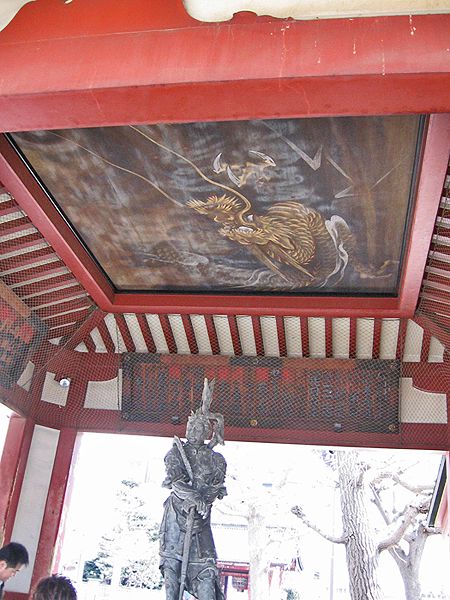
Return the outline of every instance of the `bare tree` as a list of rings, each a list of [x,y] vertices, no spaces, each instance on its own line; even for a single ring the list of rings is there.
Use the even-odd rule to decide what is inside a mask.
[[[277,466],[269,473],[270,462],[264,454],[269,451],[257,445],[245,447],[246,461],[228,460],[227,486],[229,495],[215,509],[218,513],[243,520],[247,527],[249,555],[250,598],[268,598],[270,594],[269,570],[272,561],[282,549],[291,548],[294,556],[298,540],[298,529],[294,520],[290,514],[290,500],[293,496],[292,487],[298,485],[289,478],[293,468],[292,464],[283,462],[281,458]],[[296,487],[295,494],[300,490]]]
[[[338,476],[335,484],[339,487],[343,530],[341,536],[332,536],[308,519],[301,507],[293,506],[292,511],[304,524],[331,542],[345,545],[349,582],[351,600],[379,600],[381,595],[377,572],[379,555],[384,550],[388,550],[399,568],[404,584],[406,600],[419,600],[421,596],[419,577],[420,562],[427,537],[436,531],[425,527],[424,516],[427,512],[432,491],[432,485],[421,486],[409,484],[401,478],[402,472],[375,469],[366,462],[359,451],[337,451],[325,458]],[[392,498],[393,486],[399,486],[411,494],[402,510],[396,510],[394,506],[388,509],[387,502],[388,490]],[[375,504],[386,526],[383,532],[378,531],[372,526],[369,514],[369,508],[371,501]]]
[[[414,485],[402,479],[403,471],[396,472],[386,471],[381,473],[371,481],[370,486],[373,496],[373,501],[385,523],[393,532],[378,544],[378,551],[388,550],[398,567],[404,584],[406,600],[421,600],[421,588],[419,574],[421,561],[426,542],[429,536],[441,533],[441,529],[426,527],[426,517],[430,504],[433,486],[428,484],[422,485]],[[389,507],[386,498],[386,492],[391,493],[397,486],[409,492],[410,497],[405,505],[400,511],[393,506]]]

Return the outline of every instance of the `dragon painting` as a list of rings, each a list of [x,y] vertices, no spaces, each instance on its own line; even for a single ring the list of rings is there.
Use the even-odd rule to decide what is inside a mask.
[[[272,205],[265,213],[260,215],[255,213],[250,202],[244,196],[210,195],[206,201],[191,199],[186,205],[222,225],[218,232],[223,236],[248,248],[264,265],[277,274],[287,283],[303,287],[319,287],[335,285],[343,276],[348,263],[364,278],[385,276],[388,261],[378,269],[361,264],[355,256],[356,241],[345,220],[338,216],[326,219],[317,211],[296,200],[283,201]]]

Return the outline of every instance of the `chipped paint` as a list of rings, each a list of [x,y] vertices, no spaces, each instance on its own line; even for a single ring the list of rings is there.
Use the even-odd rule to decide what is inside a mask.
[[[450,13],[450,8],[448,0],[381,0],[362,3],[355,0],[319,0],[313,3],[308,0],[182,0],[189,15],[195,19],[206,22],[215,22],[231,20],[234,14],[244,11],[252,12],[260,16],[267,15],[278,18],[291,18],[300,20],[315,19],[403,15]],[[411,35],[415,34],[415,28],[411,27]]]
[[[0,5],[0,31],[2,31],[13,19],[23,6],[30,2],[36,0],[1,0]]]

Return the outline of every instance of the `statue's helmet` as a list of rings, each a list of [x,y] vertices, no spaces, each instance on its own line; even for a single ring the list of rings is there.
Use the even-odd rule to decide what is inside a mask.
[[[223,415],[216,413],[211,413],[210,409],[215,380],[209,382],[205,377],[202,398],[202,405],[188,417],[186,436],[188,439],[192,437],[201,437],[202,441],[210,438],[208,445],[211,448],[219,443],[224,445],[224,422]]]

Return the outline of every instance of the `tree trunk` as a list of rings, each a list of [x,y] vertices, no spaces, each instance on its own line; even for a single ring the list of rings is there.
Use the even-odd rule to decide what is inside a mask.
[[[259,600],[269,598],[270,592],[268,574],[268,564],[265,549],[267,545],[267,531],[263,516],[256,505],[250,504],[248,511],[248,534],[249,556],[249,566],[250,600]]]
[[[381,592],[377,577],[378,553],[367,510],[360,466],[356,463],[358,456],[356,452],[337,451],[337,462],[339,469],[339,480],[343,527],[344,531],[347,563],[349,578],[349,588],[351,600],[381,600]]]
[[[390,554],[394,559],[399,569],[403,581],[406,600],[421,600],[422,593],[419,575],[421,560],[428,534],[422,523],[416,529],[410,536],[408,541],[409,545],[409,553],[407,554],[401,550],[397,550],[394,548],[389,549]]]
[[[402,565],[399,563],[397,563],[401,574],[404,586],[406,600],[421,600],[421,587],[417,571],[412,568],[411,564],[407,563]]]

